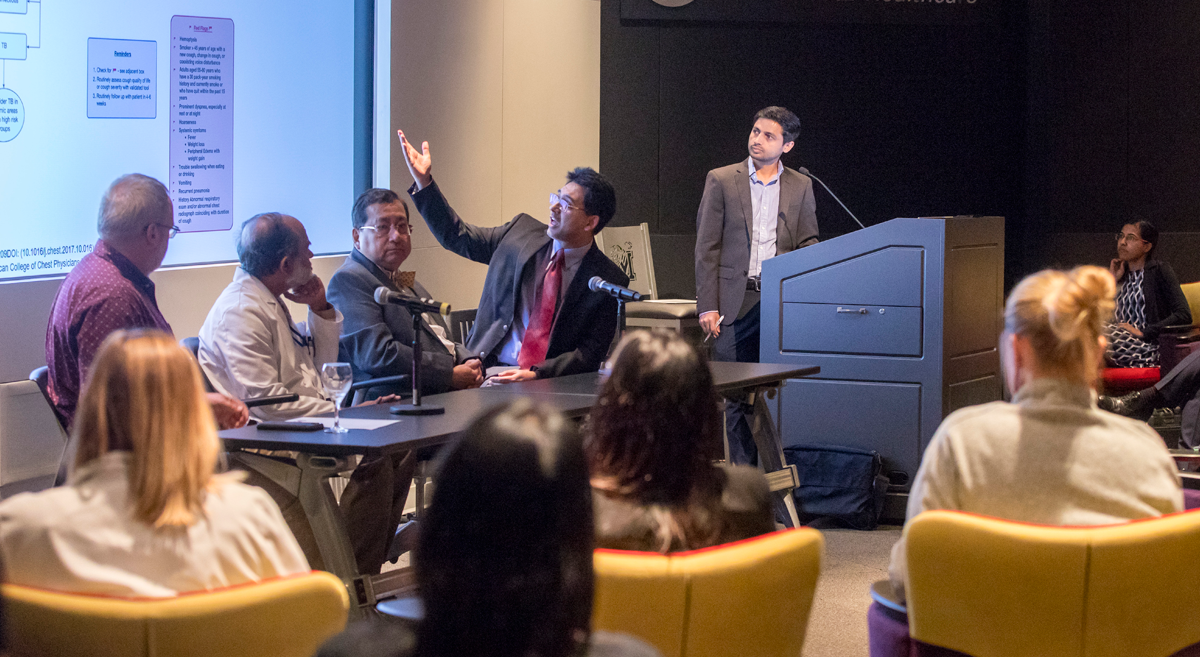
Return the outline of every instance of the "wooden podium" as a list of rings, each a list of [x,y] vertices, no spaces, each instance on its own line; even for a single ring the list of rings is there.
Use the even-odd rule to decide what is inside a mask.
[[[885,518],[903,518],[908,489],[928,442],[944,417],[958,408],[1001,399],[1002,385],[998,344],[1003,314],[1004,221],[1002,217],[949,217],[941,218],[898,218],[767,260],[762,268],[761,363],[820,365],[821,373],[815,377],[788,381],[776,405],[784,445],[827,444],[873,449],[881,454],[890,484]]]

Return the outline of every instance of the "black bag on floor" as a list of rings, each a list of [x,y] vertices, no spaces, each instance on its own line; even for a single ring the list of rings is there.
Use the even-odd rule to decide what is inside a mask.
[[[783,448],[786,462],[796,466],[800,486],[792,491],[800,520],[806,524],[821,518],[836,519],[855,529],[867,530],[876,528],[890,480],[882,474],[882,459],[876,451],[832,445],[803,445]]]

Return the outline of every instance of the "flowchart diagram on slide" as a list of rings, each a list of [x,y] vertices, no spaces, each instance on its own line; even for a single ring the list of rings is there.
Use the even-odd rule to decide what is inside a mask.
[[[0,34],[0,143],[12,141],[20,134],[25,122],[25,107],[19,95],[6,84],[7,68],[11,62],[27,60],[30,50],[41,48],[41,0],[0,0]],[[20,31],[8,26],[15,25]]]

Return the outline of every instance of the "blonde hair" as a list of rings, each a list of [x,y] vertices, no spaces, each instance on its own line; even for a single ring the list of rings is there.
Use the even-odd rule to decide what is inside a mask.
[[[1026,277],[1010,292],[1005,311],[1005,330],[1028,338],[1041,368],[1056,375],[1092,384],[1098,376],[1102,349],[1100,338],[1115,309],[1114,297],[1116,288],[1114,278],[1107,270],[1094,266],[1081,266],[1069,271],[1045,270]]]
[[[214,417],[208,404],[196,362],[190,354],[165,333],[152,330],[123,330],[114,332],[104,341],[92,366],[74,425],[74,438],[78,447],[75,466],[79,467],[111,451],[132,452],[129,487],[135,518],[155,528],[190,526],[202,512],[203,495],[212,484],[220,450]]]

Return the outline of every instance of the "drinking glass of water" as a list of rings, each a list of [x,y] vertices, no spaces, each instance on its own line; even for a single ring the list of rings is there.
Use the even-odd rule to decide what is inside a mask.
[[[335,402],[335,421],[332,427],[327,427],[324,431],[332,433],[344,433],[349,430],[340,426],[340,420],[339,409],[343,398],[348,392],[353,382],[351,364],[343,362],[324,363],[321,370],[321,377],[322,385],[327,396]]]

